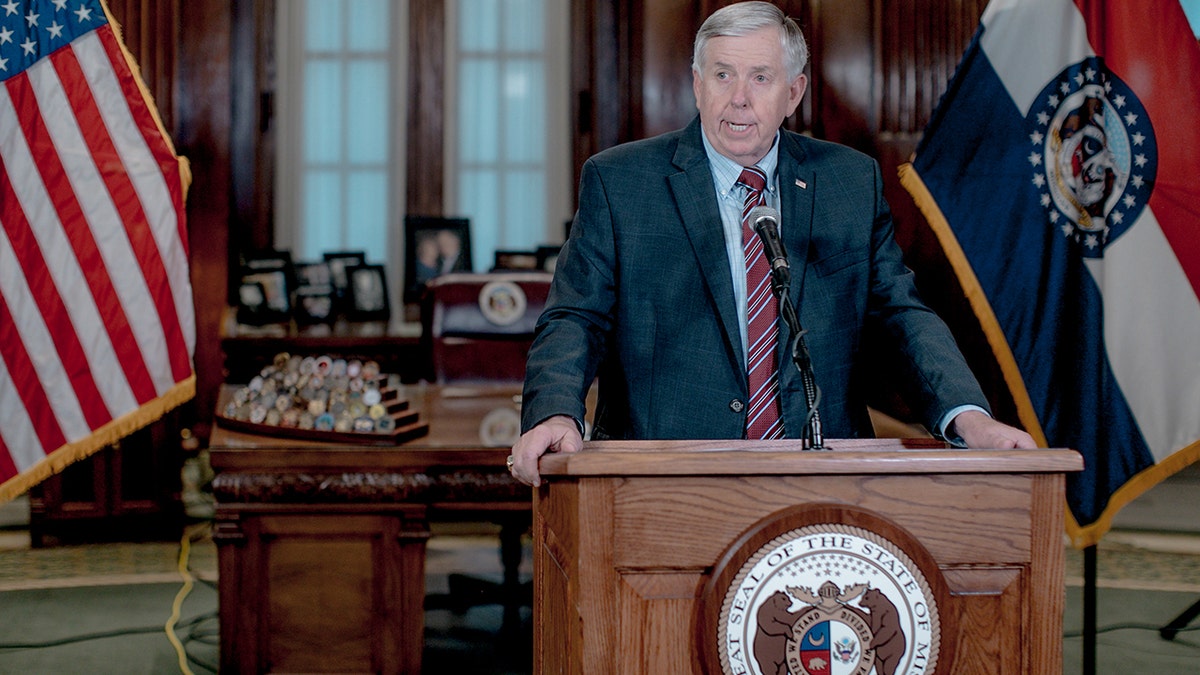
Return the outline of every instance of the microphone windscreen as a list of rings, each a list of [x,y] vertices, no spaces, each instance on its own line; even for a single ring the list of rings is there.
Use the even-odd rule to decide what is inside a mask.
[[[750,212],[748,218],[754,229],[758,230],[760,221],[769,219],[778,227],[780,216],[779,212],[775,209],[769,206],[761,205],[753,208]]]

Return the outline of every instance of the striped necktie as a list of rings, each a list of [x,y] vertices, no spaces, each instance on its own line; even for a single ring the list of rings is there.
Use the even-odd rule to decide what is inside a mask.
[[[746,429],[746,439],[771,439],[782,438],[784,433],[779,392],[777,346],[778,332],[778,305],[771,288],[770,267],[763,250],[763,245],[749,221],[750,210],[765,203],[766,175],[756,167],[744,168],[737,183],[747,189],[742,214],[743,240],[747,273],[747,304],[748,380],[750,393]]]

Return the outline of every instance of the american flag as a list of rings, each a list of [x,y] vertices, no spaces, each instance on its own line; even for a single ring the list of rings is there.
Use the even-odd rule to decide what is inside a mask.
[[[189,274],[184,202],[189,177],[186,161],[178,156],[101,0],[0,0],[0,259],[0,503],[16,496],[52,473],[147,424],[194,395],[195,320]]]

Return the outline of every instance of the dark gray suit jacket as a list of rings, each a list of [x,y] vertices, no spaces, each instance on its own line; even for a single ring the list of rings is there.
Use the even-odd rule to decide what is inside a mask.
[[[528,358],[522,410],[523,431],[557,413],[584,419],[584,396],[597,374],[600,379],[594,438],[665,439],[741,438],[744,426],[747,383],[730,271],[716,196],[697,117],[686,129],[608,149],[587,160],[582,171],[577,215],[558,261],[549,298]],[[972,404],[987,408],[987,402],[944,323],[920,301],[896,243],[878,164],[868,156],[843,146],[784,131],[781,135],[778,164],[783,241],[792,267],[791,298],[796,303],[822,396],[819,406],[825,438],[869,436],[873,433],[866,406],[860,358],[865,343],[888,346],[907,386],[907,402],[930,429],[955,405]],[[807,407],[800,379],[790,355],[791,331],[781,322],[779,363],[787,437],[799,437]]]

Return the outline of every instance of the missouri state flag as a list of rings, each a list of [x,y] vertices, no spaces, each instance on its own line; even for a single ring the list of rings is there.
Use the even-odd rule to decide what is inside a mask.
[[[136,430],[193,396],[195,323],[186,244],[184,200],[189,176],[186,163],[176,154],[131,59],[100,0],[4,0],[0,7],[0,501],[8,500],[62,467]]]
[[[1110,528],[1113,515],[1135,497],[1200,456],[1200,80],[1200,51],[1178,0],[993,0],[984,11],[979,29],[932,118],[910,164],[901,168],[901,179],[937,233],[982,324],[1019,409],[1021,422],[1044,446],[1076,448],[1084,456],[1085,471],[1067,477],[1068,531],[1076,547],[1094,544]]]

